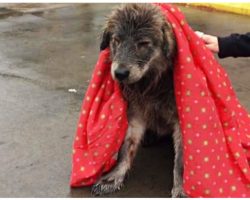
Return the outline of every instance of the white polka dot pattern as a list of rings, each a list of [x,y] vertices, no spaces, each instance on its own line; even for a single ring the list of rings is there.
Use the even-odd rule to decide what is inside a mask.
[[[250,171],[249,167],[250,155],[250,116],[240,103],[237,98],[225,70],[220,65],[187,23],[184,16],[177,7],[167,4],[156,4],[166,16],[173,29],[178,45],[178,56],[174,71],[175,92],[183,139],[184,158],[184,171],[183,180],[185,193],[190,197],[250,197]],[[73,147],[73,163],[71,180],[70,184],[74,187],[93,184],[99,178],[103,172],[110,170],[115,163],[115,156],[122,144],[127,126],[126,111],[126,102],[122,99],[118,85],[114,82],[110,74],[109,50],[105,49],[100,55],[84,100]]]
[[[174,77],[176,98],[182,133],[183,137],[184,153],[184,191],[191,197],[250,197],[250,191],[245,185],[250,182],[249,164],[250,158],[250,141],[247,136],[250,123],[247,112],[237,99],[225,70],[218,64],[210,50],[206,48],[201,40],[190,28],[185,20],[183,15],[174,7],[175,12],[165,12],[165,9],[171,10],[172,5],[160,4],[162,12],[166,13],[167,18],[175,28],[173,29],[177,39],[178,49],[182,49],[178,53],[178,65],[175,66]],[[180,29],[182,34],[179,34]]]

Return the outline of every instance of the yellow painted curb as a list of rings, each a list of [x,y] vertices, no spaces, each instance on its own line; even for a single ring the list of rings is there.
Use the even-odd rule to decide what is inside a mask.
[[[202,6],[215,9],[217,10],[229,12],[239,14],[246,15],[250,16],[250,3],[187,3],[188,5],[201,6]]]

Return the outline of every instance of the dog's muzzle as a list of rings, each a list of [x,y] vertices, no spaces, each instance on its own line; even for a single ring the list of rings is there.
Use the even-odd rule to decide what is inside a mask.
[[[125,68],[119,68],[115,70],[114,75],[115,73],[115,77],[118,81],[122,81],[129,77],[130,71]]]

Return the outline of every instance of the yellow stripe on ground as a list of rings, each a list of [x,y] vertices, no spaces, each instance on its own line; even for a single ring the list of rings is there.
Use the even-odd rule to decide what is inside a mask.
[[[239,14],[246,15],[250,16],[250,3],[188,3],[188,5],[200,6],[204,6],[210,8],[212,8],[217,10],[229,12]]]

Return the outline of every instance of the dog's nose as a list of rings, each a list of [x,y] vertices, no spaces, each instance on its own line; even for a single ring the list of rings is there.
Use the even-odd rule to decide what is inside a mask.
[[[115,77],[120,81],[121,81],[129,77],[130,71],[125,68],[119,68],[115,70]]]

